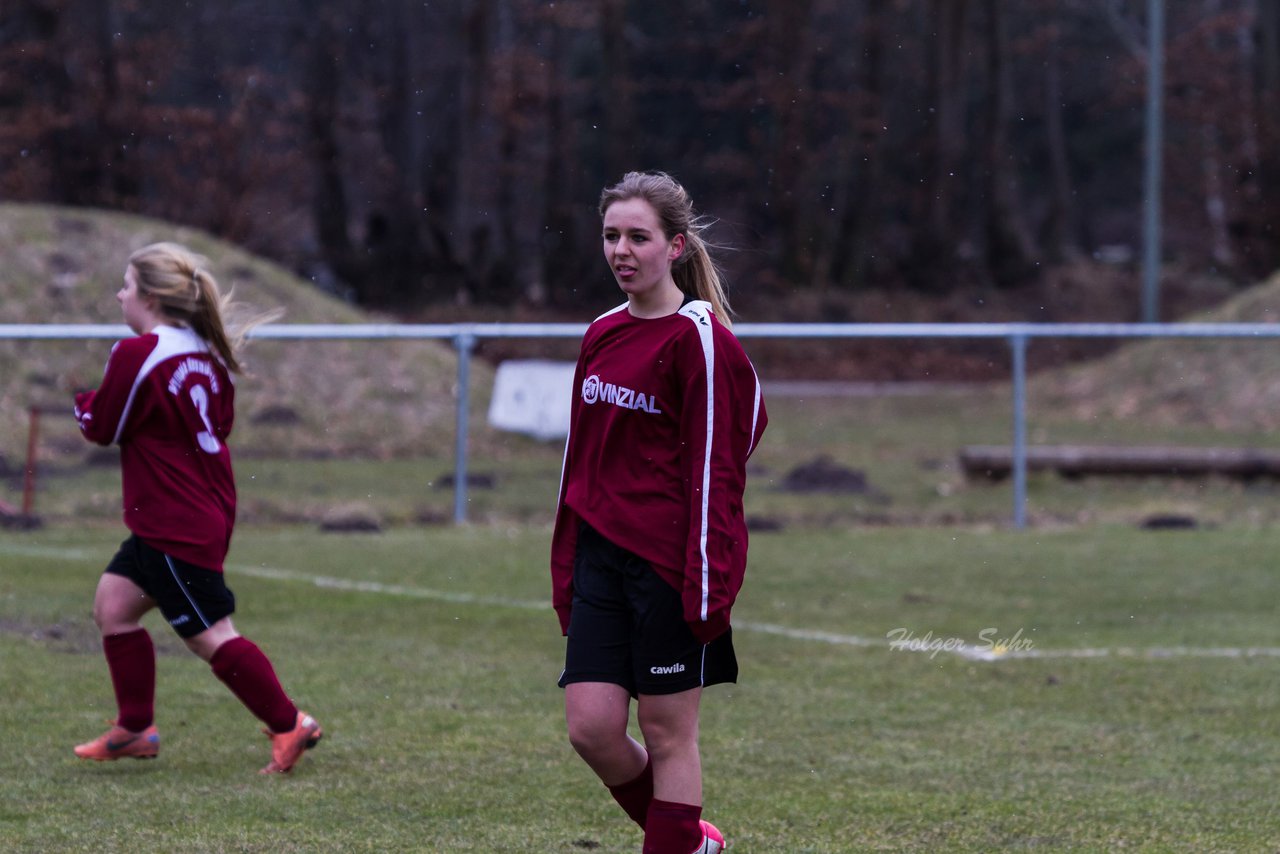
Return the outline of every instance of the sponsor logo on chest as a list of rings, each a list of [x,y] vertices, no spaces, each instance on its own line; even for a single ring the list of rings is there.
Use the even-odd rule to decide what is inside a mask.
[[[603,382],[598,375],[591,375],[583,381],[581,392],[583,403],[590,405],[600,402],[617,406],[626,409],[646,412],[652,414],[662,414],[656,403],[656,395],[650,395],[612,383]]]

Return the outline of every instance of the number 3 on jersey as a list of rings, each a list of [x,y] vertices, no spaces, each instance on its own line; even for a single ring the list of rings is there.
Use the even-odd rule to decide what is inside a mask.
[[[221,449],[221,443],[213,434],[213,427],[208,416],[208,406],[209,402],[208,391],[203,385],[196,384],[191,387],[189,394],[206,429],[197,433],[196,438],[201,449],[205,452],[211,454],[217,454]]]

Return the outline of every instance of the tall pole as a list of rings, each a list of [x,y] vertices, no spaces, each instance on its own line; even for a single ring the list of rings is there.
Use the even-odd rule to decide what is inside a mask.
[[[476,343],[475,335],[470,332],[462,332],[453,339],[457,357],[457,379],[455,449],[454,523],[460,525],[467,521],[468,461],[468,441],[470,398],[469,391],[471,355]]]
[[[1148,0],[1148,64],[1146,110],[1146,139],[1144,185],[1144,234],[1142,319],[1146,324],[1159,322],[1159,284],[1161,253],[1161,200],[1164,37],[1164,0]]]
[[[29,422],[27,455],[24,479],[22,514],[25,521],[29,522],[34,519],[35,505],[35,495],[37,484],[37,470],[38,460],[40,411],[38,407],[32,406],[29,410]]]

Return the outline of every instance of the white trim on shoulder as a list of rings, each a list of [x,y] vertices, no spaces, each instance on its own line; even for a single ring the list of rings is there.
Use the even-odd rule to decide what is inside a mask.
[[[138,390],[144,380],[157,365],[173,357],[195,353],[209,353],[209,347],[192,329],[163,325],[155,328],[153,332],[158,338],[157,344],[149,354],[136,375],[118,422],[112,442],[118,444],[122,435]]]
[[[629,301],[628,301],[605,312],[596,318],[593,323],[624,310],[629,307]]]

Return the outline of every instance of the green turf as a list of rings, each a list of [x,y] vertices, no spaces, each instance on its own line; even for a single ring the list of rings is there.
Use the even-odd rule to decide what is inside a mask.
[[[743,682],[709,690],[702,719],[708,815],[725,829],[738,852],[922,851],[1272,851],[1279,824],[1271,786],[1280,756],[1276,657],[1201,657],[1196,650],[1279,646],[1272,563],[1280,532],[1236,526],[1193,532],[1151,532],[1100,526],[1086,530],[1028,531],[910,528],[801,530],[755,535],[748,583],[735,616]],[[236,625],[269,653],[291,695],[326,726],[326,740],[287,778],[260,778],[268,747],[251,717],[154,616],[148,620],[160,650],[158,701],[163,750],[156,762],[84,763],[71,756],[70,745],[96,734],[112,711],[110,687],[88,611],[97,573],[122,533],[93,526],[0,534],[0,724],[8,742],[0,757],[0,850],[18,852],[637,851],[640,838],[566,744],[556,686],[563,644],[546,601],[547,530],[544,526],[488,525],[458,529],[401,527],[376,535],[321,535],[312,527],[241,527],[228,567],[240,604]],[[1044,657],[988,662],[894,650],[885,635],[895,629],[976,643],[985,628],[1029,639]],[[785,630],[826,633],[810,641],[776,633]],[[1080,649],[1099,651],[1095,658],[1056,657]]]

